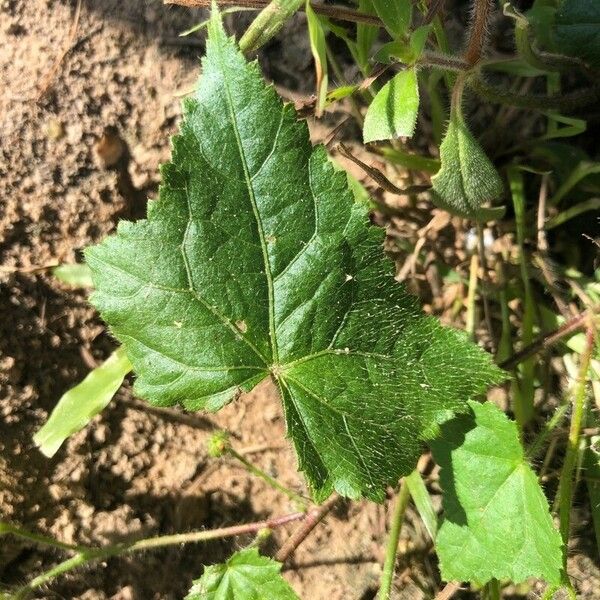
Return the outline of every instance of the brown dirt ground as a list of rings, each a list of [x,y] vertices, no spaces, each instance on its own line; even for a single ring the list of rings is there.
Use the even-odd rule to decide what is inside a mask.
[[[194,85],[202,38],[183,45],[176,34],[202,19],[201,12],[163,7],[158,0],[85,0],[75,40],[41,101],[34,99],[72,24],[75,3],[52,0],[0,0],[0,265],[0,517],[69,543],[94,544],[247,522],[294,511],[288,500],[232,463],[208,458],[205,446],[212,430],[220,426],[236,433],[235,447],[248,450],[253,461],[288,485],[304,492],[304,484],[285,434],[281,408],[274,390],[265,384],[213,416],[193,415],[174,410],[150,409],[133,397],[127,384],[114,401],[88,428],[71,438],[51,461],[45,458],[32,446],[31,438],[61,395],[83,377],[92,363],[106,357],[115,346],[82,291],[69,288],[44,272],[9,272],[11,267],[27,268],[81,259],[80,250],[112,232],[119,216],[139,214],[140,200],[157,193],[159,164],[169,157],[169,136],[174,132],[181,109],[178,94]],[[386,530],[386,508],[366,503],[342,504],[304,543],[284,574],[303,599],[359,600],[375,597]],[[179,547],[109,560],[62,577],[36,595],[40,598],[137,600],[182,598],[205,564],[220,561],[250,541],[250,537],[199,545]],[[432,598],[439,581],[435,560],[419,519],[409,509],[397,572],[398,599]],[[298,94],[310,92],[313,80],[302,17],[296,18],[259,58],[267,76]],[[62,559],[62,554],[4,537],[0,550],[0,582],[16,586]],[[417,240],[444,229],[452,247],[450,255],[440,248],[429,252],[459,265],[466,255],[455,243],[462,225],[441,216],[435,227],[423,230],[432,216],[424,212],[408,223],[395,222],[397,235]],[[108,126],[128,145],[130,182],[116,169],[105,168],[93,150]],[[440,285],[433,261],[412,283],[435,313],[444,307],[430,298]],[[313,129],[314,139],[326,139],[339,117]],[[278,530],[269,545],[274,549],[288,534],[293,526]],[[445,290],[442,305],[451,306],[461,289]],[[228,20],[234,29],[243,29],[247,16]],[[581,554],[583,574],[592,569]]]

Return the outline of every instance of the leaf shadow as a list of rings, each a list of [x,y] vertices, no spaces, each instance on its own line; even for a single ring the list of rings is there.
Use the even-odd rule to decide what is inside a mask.
[[[434,459],[440,468],[440,483],[443,493],[443,511],[442,521],[446,520],[461,526],[468,525],[466,512],[461,503],[456,485],[455,468],[453,460],[453,452],[463,445],[466,435],[477,426],[474,413],[470,412],[456,417],[446,422],[440,426],[440,435],[431,444]]]

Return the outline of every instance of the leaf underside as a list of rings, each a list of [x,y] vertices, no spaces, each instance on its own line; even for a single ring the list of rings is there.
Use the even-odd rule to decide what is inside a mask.
[[[553,31],[554,39],[558,52],[577,57],[596,67],[600,66],[600,3],[596,0],[564,0],[557,12]]]
[[[206,567],[201,578],[195,580],[185,600],[298,600],[298,596],[280,574],[281,564],[265,556],[261,556],[256,548],[248,548],[235,553],[224,563]]]
[[[436,550],[439,558],[442,577],[446,580],[471,581],[482,585],[492,579],[508,579],[516,583],[531,577],[539,577],[554,585],[560,583],[562,562],[561,537],[552,522],[547,501],[539,484],[536,475],[525,459],[515,423],[511,421],[494,404],[470,402],[472,414],[459,416],[443,425],[440,438],[432,443],[434,458],[441,468],[440,483],[443,490],[444,519],[436,537]]]
[[[159,199],[149,203],[147,220],[120,223],[117,234],[86,252],[97,290],[91,299],[124,346],[137,374],[136,393],[157,405],[183,404],[186,408],[216,410],[269,376],[279,384],[289,434],[316,500],[324,499],[335,489],[345,496],[384,500],[385,487],[413,469],[423,441],[436,432],[436,426],[503,376],[486,354],[455,332],[422,315],[414,301],[393,278],[393,264],[381,254],[384,231],[369,224],[368,207],[354,202],[345,174],[334,169],[323,147],[311,148],[306,123],[298,122],[292,106],[283,106],[274,89],[263,83],[256,63],[247,63],[214,14],[211,21],[203,72],[195,98],[186,102],[181,132],[173,138],[172,162],[163,166]]]

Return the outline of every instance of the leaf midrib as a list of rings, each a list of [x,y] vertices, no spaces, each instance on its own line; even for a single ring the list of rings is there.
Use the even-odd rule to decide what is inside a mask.
[[[263,259],[266,281],[267,279],[268,293],[269,335],[271,344],[272,358],[273,365],[278,363],[278,351],[276,338],[274,296],[274,286],[265,236],[261,217],[257,206],[255,193],[252,185],[253,179],[250,175],[246,158],[241,139],[228,80],[225,74],[223,81],[229,115],[232,125],[240,158],[244,172],[244,176],[254,216],[256,221],[260,242]],[[227,74],[222,55],[222,46],[217,44],[217,53],[219,62],[223,73]]]

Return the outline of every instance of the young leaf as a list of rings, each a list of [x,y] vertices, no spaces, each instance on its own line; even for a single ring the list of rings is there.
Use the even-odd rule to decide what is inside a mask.
[[[334,488],[344,495],[384,500],[386,487],[414,469],[422,441],[436,432],[436,426],[503,375],[484,352],[465,341],[463,336],[422,315],[414,301],[393,278],[393,264],[381,254],[384,231],[369,224],[368,205],[354,202],[345,173],[335,170],[323,147],[311,148],[306,123],[297,121],[292,106],[283,106],[273,87],[263,84],[256,63],[248,64],[223,29],[217,12],[212,17],[202,75],[195,99],[187,101],[180,134],[173,139],[173,161],[163,166],[159,199],[149,204],[147,221],[121,223],[116,234],[86,252],[97,290],[91,298],[127,352],[137,374],[136,393],[154,403],[168,406],[180,402],[189,409],[218,409],[268,376],[277,382],[281,393],[289,433],[316,499],[324,499]]]
[[[43,454],[50,458],[54,455],[66,438],[84,428],[94,416],[106,407],[122,383],[124,378],[132,368],[123,348],[119,348],[102,364],[90,372],[82,382],[69,390],[62,396],[44,425],[34,436],[33,440]]]
[[[324,29],[318,17],[311,7],[309,0],[306,1],[306,12],[311,50],[315,63],[317,99],[316,117],[321,116],[327,100],[328,76],[328,68],[326,48],[325,33]]]
[[[483,202],[495,200],[503,194],[502,182],[496,170],[476,140],[470,132],[463,118],[458,111],[453,110],[447,131],[440,148],[441,169],[431,180],[434,191],[439,195],[434,200],[441,208],[464,217],[477,219],[483,216],[482,207]]]
[[[412,0],[372,0],[375,11],[384,24],[389,33],[394,37],[399,37],[404,36],[410,27],[412,12]]]
[[[560,535],[553,525],[546,499],[535,474],[525,459],[515,423],[511,421],[492,403],[469,402],[473,414],[461,416],[444,424],[440,438],[432,444],[434,458],[441,468],[440,481],[443,492],[444,517],[436,539],[436,545],[442,576],[446,580],[471,581],[482,585],[494,578],[520,582],[530,577],[539,577],[554,585],[561,581],[562,551]]]
[[[363,132],[364,143],[404,136],[412,136],[416,122],[419,103],[419,95],[416,71],[413,67],[397,73],[377,94],[371,103],[366,113]]]
[[[259,554],[257,548],[248,548],[235,553],[224,563],[213,565],[206,567],[202,576],[194,582],[185,600],[298,600],[298,596],[280,574],[282,564]]]

